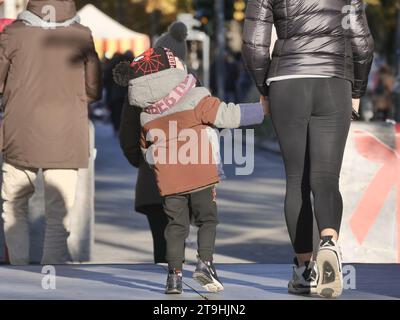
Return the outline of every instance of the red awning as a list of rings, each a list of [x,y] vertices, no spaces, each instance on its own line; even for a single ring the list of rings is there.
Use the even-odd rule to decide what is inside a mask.
[[[15,19],[8,19],[2,18],[4,19],[0,19],[0,32],[2,32],[7,25],[11,24],[14,20]]]

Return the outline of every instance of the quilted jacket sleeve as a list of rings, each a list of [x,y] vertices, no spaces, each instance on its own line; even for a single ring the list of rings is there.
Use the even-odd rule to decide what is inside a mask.
[[[351,10],[350,31],[353,56],[354,73],[353,98],[359,98],[365,95],[368,83],[368,78],[372,63],[374,48],[374,42],[369,29],[365,12],[364,5],[362,0],[352,0],[351,3],[352,7]]]
[[[243,58],[246,66],[262,95],[267,96],[268,94],[268,86],[266,85],[266,81],[271,60],[270,56],[271,36],[273,24],[273,17],[272,0],[250,0],[247,5],[243,36]]]

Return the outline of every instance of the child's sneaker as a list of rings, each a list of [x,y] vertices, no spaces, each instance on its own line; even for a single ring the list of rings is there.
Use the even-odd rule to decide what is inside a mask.
[[[335,240],[333,240],[331,236],[324,236],[321,240],[319,247],[318,255],[316,260],[320,276],[320,277],[317,289],[318,296],[319,295],[326,298],[335,298],[341,295],[343,288],[343,282],[342,269],[341,254],[340,249]]]
[[[203,261],[198,256],[198,260],[195,272],[193,274],[193,279],[201,285],[205,289],[209,292],[215,292],[213,293],[219,292],[224,290],[223,286],[217,275],[215,267],[212,261]]]
[[[289,293],[303,295],[308,295],[317,293],[318,275],[318,270],[315,262],[313,261],[306,262],[304,266],[299,267],[298,264],[297,258],[294,259],[295,266],[293,266],[293,275],[291,280],[289,281],[288,288]]]
[[[182,294],[183,291],[182,286],[182,271],[170,270],[168,274],[167,282],[166,285],[165,294]]]

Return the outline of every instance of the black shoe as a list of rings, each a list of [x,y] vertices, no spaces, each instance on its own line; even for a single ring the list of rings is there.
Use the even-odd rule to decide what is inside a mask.
[[[174,270],[170,270],[168,274],[167,282],[166,285],[165,294],[182,294],[183,290],[182,289],[182,272],[180,271],[178,272]]]
[[[193,279],[201,285],[205,289],[209,292],[219,292],[224,290],[223,284],[218,278],[215,267],[212,261],[204,261],[199,258],[198,257],[198,261],[195,272],[193,274]]]
[[[318,271],[315,261],[310,261],[306,262],[304,266],[300,267],[299,266],[297,258],[294,259],[293,273],[292,278],[288,285],[288,289],[289,293],[303,295],[308,295],[315,294],[317,290],[318,278]]]

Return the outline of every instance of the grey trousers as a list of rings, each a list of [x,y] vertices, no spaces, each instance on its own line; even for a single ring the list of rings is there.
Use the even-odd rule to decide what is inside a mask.
[[[215,187],[213,186],[200,191],[188,194],[173,195],[165,197],[163,201],[164,210],[168,218],[168,223],[165,232],[165,237],[167,244],[167,249],[166,258],[170,269],[182,269],[182,265],[184,260],[185,239],[189,236],[191,216],[192,214],[195,225],[198,227],[197,239],[198,247],[198,255],[203,260],[212,261],[215,247],[216,227],[218,223],[217,212]]]

